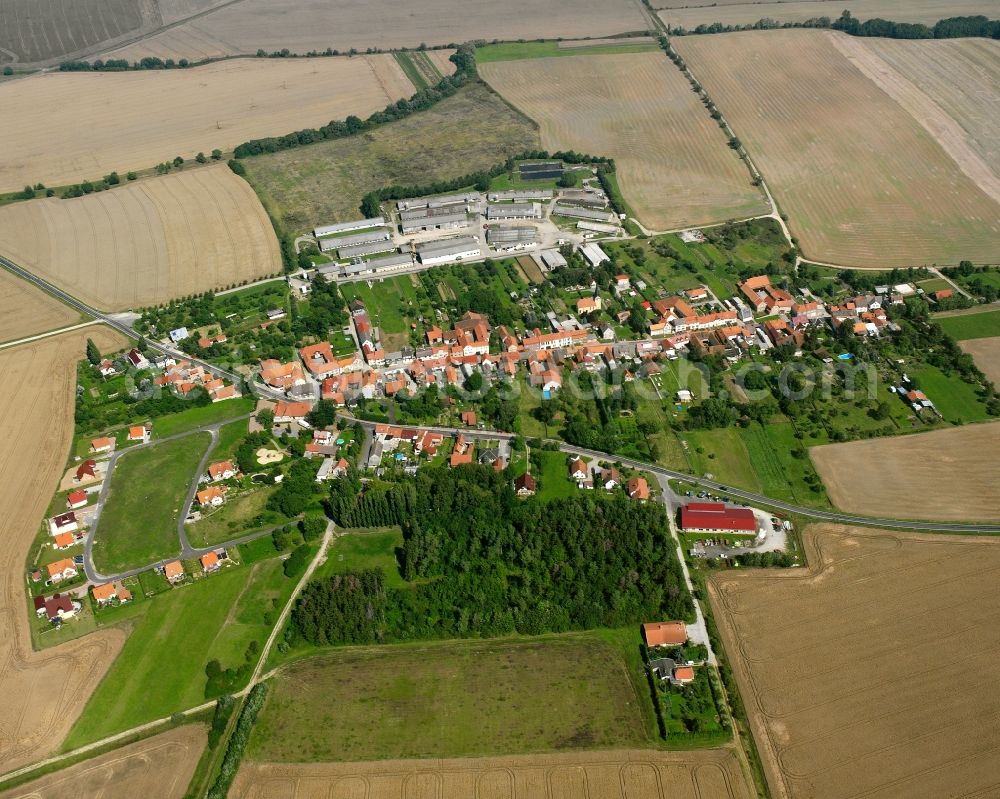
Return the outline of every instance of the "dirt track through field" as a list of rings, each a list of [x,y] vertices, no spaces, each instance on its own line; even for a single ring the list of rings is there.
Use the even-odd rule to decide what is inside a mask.
[[[201,58],[211,56],[254,53],[259,47],[269,52],[287,48],[297,53],[333,48],[345,52],[354,47],[363,53],[370,47],[385,49],[462,43],[473,39],[568,38],[605,35],[643,30],[649,27],[639,0],[547,0],[543,5],[529,0],[514,0],[505,4],[477,3],[474,8],[457,0],[414,0],[402,5],[391,0],[245,0],[107,54],[111,57],[135,60],[145,56]]]
[[[225,287],[280,272],[281,262],[277,240],[267,215],[251,187],[222,164],[144,180],[104,192],[70,200],[42,199],[0,207],[0,253],[100,310],[121,310],[162,303],[170,299]]]
[[[913,799],[995,796],[1000,779],[1000,725],[1000,693],[994,689],[1000,674],[995,628],[1000,615],[1000,594],[995,589],[1000,572],[1000,539],[909,534],[816,524],[805,531],[809,570],[727,571],[709,580],[711,602],[741,690],[774,799],[843,799],[862,797]]]
[[[127,171],[151,168],[178,155],[189,160],[200,151],[208,155],[215,147],[227,152],[248,139],[284,134],[310,126],[318,127],[352,114],[363,118],[397,100],[412,95],[414,89],[390,54],[345,58],[285,59],[237,59],[184,70],[113,73],[46,73],[0,85],[0,107],[5,109],[5,123],[0,129],[0,191],[21,189],[27,184],[61,185],[99,179],[116,169],[123,177]],[[60,123],[51,120],[52,109],[59,109]]]
[[[841,511],[891,518],[943,521],[1000,521],[1000,421],[905,436],[872,439],[813,447],[808,451],[833,503]]]
[[[629,54],[564,56],[480,64],[480,73],[496,90],[541,126],[542,146],[549,150],[568,149],[614,157],[621,190],[644,226],[662,230],[761,214],[769,210],[760,191],[752,186],[748,170],[726,144],[726,139],[679,71],[659,52]]]
[[[0,794],[0,799],[105,799],[112,796],[129,797],[149,797],[153,799],[179,799],[184,795],[206,743],[206,733],[202,725],[187,725],[171,731],[137,742],[38,779]]]
[[[761,170],[808,258],[854,266],[892,266],[957,263],[963,259],[992,263],[1000,249],[1000,205],[988,197],[909,113],[853,65],[833,43],[834,33],[828,31],[784,30],[675,38],[674,45],[717,104]]]
[[[973,356],[977,367],[996,385],[1000,385],[1000,337],[989,337],[958,342],[963,351]]]
[[[676,753],[636,750],[445,760],[402,760],[358,763],[286,764],[244,763],[229,795],[233,799],[311,799],[315,797],[351,797],[355,799],[378,799],[382,797],[424,797],[436,799],[747,799],[752,796],[734,752],[716,749]]]
[[[71,325],[81,320],[80,314],[7,271],[0,269],[0,343],[14,340]]]
[[[25,559],[62,472],[72,436],[77,361],[84,357],[85,341],[89,335],[102,350],[122,347],[124,339],[104,328],[95,327],[0,351],[0,371],[4,376],[0,402],[0,504],[5,510],[3,529],[5,542],[0,551],[0,637],[0,771],[10,770],[48,755],[58,747],[123,644],[126,636],[119,630],[102,631],[41,652],[32,652],[25,585]]]

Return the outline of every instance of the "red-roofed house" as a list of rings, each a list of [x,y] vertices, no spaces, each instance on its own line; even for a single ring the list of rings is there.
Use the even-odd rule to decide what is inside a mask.
[[[96,468],[96,461],[92,459],[86,459],[78,468],[74,477],[74,482],[78,483],[90,480],[97,479]]]
[[[69,558],[66,558],[47,565],[47,570],[50,581],[55,582],[75,578],[79,572],[73,560]]]
[[[274,410],[274,421],[277,423],[301,422],[311,410],[311,404],[307,402],[296,402],[278,401]]]
[[[88,502],[88,496],[86,492],[82,490],[71,491],[67,496],[67,507],[70,509],[75,509],[86,506]]]
[[[225,493],[223,489],[219,487],[213,487],[197,492],[197,498],[198,504],[203,507],[217,507],[223,505],[225,498]]]
[[[668,621],[666,622],[644,623],[642,627],[644,636],[648,647],[669,646],[682,646],[688,641],[687,629],[684,623],[680,621]]]
[[[110,452],[113,448],[114,450],[115,442],[114,438],[106,437],[100,437],[92,440],[90,448],[91,453],[99,453]]]
[[[626,490],[629,497],[636,500],[644,501],[649,499],[650,494],[648,484],[644,477],[634,477],[629,479],[626,486]]]
[[[184,573],[181,561],[175,560],[164,565],[164,575],[171,584],[177,583],[184,578]]]
[[[53,540],[54,549],[65,549],[75,545],[76,539],[73,533],[66,532],[64,533],[60,533],[55,536]]]
[[[231,459],[220,462],[211,464],[208,468],[208,474],[211,481],[216,481],[229,479],[235,476],[238,472],[237,468]]]
[[[203,570],[207,573],[217,571],[220,567],[220,559],[216,552],[211,551],[201,556],[200,560]]]
[[[128,439],[130,441],[145,441],[147,437],[148,431],[145,425],[140,425],[138,426],[133,426],[129,428]]]

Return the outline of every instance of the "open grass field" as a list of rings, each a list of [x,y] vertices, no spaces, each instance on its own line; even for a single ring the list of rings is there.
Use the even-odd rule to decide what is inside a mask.
[[[242,397],[213,404],[192,407],[186,410],[157,419],[154,425],[153,439],[165,438],[183,432],[251,413],[256,403],[254,397]],[[220,446],[226,443],[222,436],[223,434],[227,439],[234,434],[229,432],[230,424],[220,431]],[[242,433],[246,433],[247,421],[232,424],[243,424]]]
[[[674,45],[717,104],[761,170],[808,258],[854,266],[885,266],[956,263],[962,259],[991,263],[1000,249],[1000,206],[970,179],[931,134],[852,63],[833,42],[837,35],[827,31],[785,30],[676,38]]]
[[[748,799],[753,796],[736,755],[728,748],[674,753],[637,749],[623,750],[440,760],[398,760],[369,763],[321,763],[299,764],[244,763],[229,795],[235,799],[308,799],[315,796],[373,797],[378,796],[432,797],[446,799]]]
[[[147,55],[196,58],[214,55],[251,54],[261,47],[269,52],[286,48],[298,53],[331,48],[340,50],[378,48],[387,49],[459,43],[475,39],[507,39],[599,36],[647,29],[650,25],[636,0],[552,0],[541,6],[528,0],[519,0],[503,6],[477,5],[471,14],[469,6],[455,0],[418,0],[403,7],[391,0],[334,0],[242,0],[113,53],[115,57],[134,59]]]
[[[485,88],[473,84],[429,109],[360,136],[316,143],[309,146],[245,159],[246,175],[270,211],[288,231],[302,232],[319,224],[357,218],[361,200],[369,191],[396,183],[411,185],[452,178],[490,167],[512,155],[538,147],[539,141],[535,127]]]
[[[660,9],[659,16],[668,25],[692,30],[699,25],[720,22],[729,25],[741,25],[752,24],[763,18],[794,23],[824,16],[837,19],[845,9],[861,20],[879,17],[896,21],[932,24],[945,17],[981,14],[995,16],[996,6],[992,0],[752,0],[653,0],[654,7]]]
[[[1000,336],[1000,310],[983,312],[978,311],[971,313],[958,313],[947,316],[937,316],[933,319],[948,334],[957,340],[962,341]]]
[[[247,755],[252,760],[286,762],[373,760],[412,757],[447,757],[510,754],[570,749],[642,746],[647,740],[647,729],[637,703],[648,698],[636,696],[620,655],[604,642],[576,637],[550,637],[529,641],[462,642],[344,650],[290,664],[278,675],[254,729]]]
[[[94,537],[93,554],[95,567],[105,575],[147,565],[176,554],[180,549],[176,525],[187,493],[196,475],[198,465],[210,442],[208,433],[197,433],[189,436],[126,453],[119,458],[112,474],[107,498]]]
[[[288,59],[237,59],[184,70],[115,73],[51,72],[0,85],[0,105],[9,111],[9,121],[0,132],[0,147],[7,154],[0,168],[0,190],[17,190],[28,184],[60,185],[98,179],[114,170],[124,175],[129,170],[143,170],[179,155],[187,159],[217,148],[227,152],[247,139],[281,134],[353,115],[363,118],[414,92],[414,88],[390,54],[346,58]],[[52,124],[49,115],[53,108],[78,124]]]
[[[268,486],[256,490],[249,494],[237,497],[229,496],[222,507],[212,511],[193,524],[186,525],[186,532],[193,547],[211,546],[286,522],[287,518],[266,508],[267,501],[277,490],[278,486]],[[217,460],[214,450],[211,461]]]
[[[944,796],[992,796],[1000,779],[1000,730],[994,721],[1000,710],[1000,694],[989,689],[1000,676],[996,637],[990,634],[1000,613],[1000,595],[994,590],[1000,569],[1000,540],[895,533],[815,524],[804,532],[810,570],[724,572],[709,579],[709,596],[744,699],[773,798],[827,799],[870,796],[922,799]]]
[[[996,202],[1000,202],[1000,134],[993,123],[1000,100],[1000,41],[973,38],[933,41],[914,41],[836,36],[830,39],[853,64],[919,122],[952,158],[966,176]]]
[[[203,725],[189,724],[129,745],[40,778],[0,794],[0,799],[63,799],[68,796],[89,799],[112,795],[135,796],[154,796],[160,799],[182,799],[207,741]]]
[[[144,3],[139,0],[6,0],[0,7],[0,63],[20,62],[27,63],[57,59],[98,45],[107,44],[119,37],[149,26],[158,21],[154,3]]]
[[[282,269],[276,236],[264,210],[249,185],[223,165],[215,166],[158,177],[75,199],[42,199],[0,207],[0,253],[94,307],[112,311],[158,304],[168,300],[274,274]]]
[[[252,568],[233,568],[162,593],[145,602],[146,612],[136,620],[125,646],[64,743],[66,750],[203,703],[207,661],[218,658],[223,668],[241,666],[247,645],[255,639],[262,647],[271,628],[263,615],[283,606],[295,583],[283,575],[280,561],[272,559],[254,564]]]
[[[82,321],[82,317],[79,313],[6,270],[0,270],[0,343],[25,337],[66,326]]]
[[[541,461],[541,471],[533,474],[539,482],[538,489],[538,495],[540,499],[546,500],[566,498],[574,495],[579,491],[569,475],[569,458],[563,453],[556,451],[539,450],[532,455]]]
[[[537,58],[481,64],[479,73],[510,102],[541,125],[542,146],[549,150],[568,149],[614,157],[621,191],[641,222],[650,229],[663,230],[767,213],[764,197],[752,184],[747,169],[727,145],[725,137],[680,73],[660,51],[614,55],[573,55],[564,49],[557,58]]]
[[[888,517],[954,521],[1000,521],[1000,493],[996,490],[1000,476],[1000,421],[901,437],[874,439],[813,447],[810,455],[834,505],[843,511]]]
[[[58,746],[122,646],[125,636],[119,631],[105,631],[40,652],[32,651],[24,577],[25,560],[64,468],[66,455],[72,440],[76,361],[83,358],[87,334],[106,352],[123,346],[122,338],[103,327],[69,333],[0,352],[0,371],[5,375],[0,400],[3,421],[0,439],[0,501],[5,509],[3,529],[4,546],[0,550],[0,622],[5,633],[0,639],[0,769],[6,771],[47,756]]]
[[[397,551],[402,549],[404,541],[400,528],[351,531],[339,536],[334,542],[324,563],[320,565],[315,573],[316,579],[344,572],[368,569],[381,569],[385,578],[385,583],[388,588],[403,588],[407,586],[400,573]]]
[[[964,352],[972,355],[978,368],[996,385],[1000,385],[1000,336],[975,339],[961,342],[960,346]]]

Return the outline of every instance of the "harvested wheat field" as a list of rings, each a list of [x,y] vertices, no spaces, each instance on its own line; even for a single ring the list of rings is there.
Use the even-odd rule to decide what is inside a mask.
[[[996,385],[1000,385],[1000,337],[989,337],[962,341],[958,344],[964,352],[973,356],[977,367]]]
[[[11,341],[73,324],[81,321],[83,317],[74,310],[39,290],[6,270],[0,269],[0,343]]]
[[[1000,249],[1000,206],[969,178],[929,132],[853,64],[833,42],[837,34],[826,31],[784,30],[675,38],[674,45],[717,104],[761,170],[808,258],[854,266],[892,266],[957,263],[961,259],[992,263]]]
[[[0,794],[0,799],[63,799],[70,796],[79,799],[101,799],[112,796],[135,797],[155,797],[159,799],[179,799],[184,796],[207,739],[204,727],[197,725],[187,725],[129,745],[40,778]]]
[[[251,187],[222,164],[153,178],[72,200],[42,199],[0,207],[0,252],[82,300],[102,310],[120,310],[162,303],[168,300],[274,274],[281,269],[281,258],[272,225]]]
[[[941,521],[1000,521],[1000,421],[905,436],[873,439],[813,447],[808,451],[834,505],[844,511],[881,517]]]
[[[214,149],[230,150],[247,139],[278,135],[353,115],[363,117],[415,92],[413,87],[391,54],[345,58],[289,59],[237,59],[184,70],[113,73],[46,73],[0,85],[0,107],[5,108],[5,124],[0,130],[0,149],[6,154],[0,166],[0,190],[15,190],[32,183],[65,184],[97,179],[113,171],[143,170],[179,155],[187,159]],[[57,107],[63,117],[81,124],[51,124],[51,113]]]
[[[813,525],[804,532],[810,570],[727,572],[709,579],[709,593],[775,799],[844,799],[858,797],[921,799],[995,796],[1000,780],[1000,727],[995,723],[1000,710],[998,639],[993,633],[1000,614],[1000,541],[994,539],[893,533],[830,525]]]
[[[769,0],[748,2],[744,0],[653,0],[653,5],[660,10],[658,15],[666,24],[691,30],[702,24],[708,25],[718,22],[728,25],[748,25],[767,18],[783,23],[797,23],[823,16],[837,19],[845,9],[863,21],[877,17],[902,22],[922,23],[930,26],[944,17],[983,14],[996,17],[996,0]]]
[[[730,750],[705,750],[677,753],[636,750],[442,760],[395,760],[357,763],[287,764],[244,763],[229,795],[233,799],[304,799],[322,796],[373,799],[380,797],[425,797],[439,799],[671,799],[749,799],[752,795],[735,754]]]
[[[122,347],[124,340],[104,327],[94,327],[0,351],[0,373],[5,374],[0,402],[0,504],[6,510],[3,527],[4,546],[0,548],[0,625],[5,632],[0,638],[0,771],[6,771],[41,758],[57,748],[79,715],[90,695],[122,647],[126,635],[119,630],[102,631],[40,652],[32,651],[28,626],[24,568],[27,552],[37,532],[62,471],[72,436],[77,361],[83,358],[88,335],[103,351]]]
[[[541,126],[542,146],[548,150],[571,149],[615,158],[618,180],[624,196],[645,227],[663,230],[767,213],[768,209],[761,192],[752,185],[749,174],[680,72],[659,52],[625,54],[568,56],[483,63],[479,73],[510,102]]]
[[[130,46],[114,51],[108,55],[133,60],[145,56],[202,58],[208,55],[253,54],[259,47],[269,52],[287,48],[295,52],[378,48],[385,49],[462,43],[473,39],[572,38],[646,30],[649,26],[639,0],[549,0],[541,5],[530,0],[518,0],[505,4],[477,3],[474,7],[456,0],[415,0],[404,5],[388,0],[245,0],[219,9]]]

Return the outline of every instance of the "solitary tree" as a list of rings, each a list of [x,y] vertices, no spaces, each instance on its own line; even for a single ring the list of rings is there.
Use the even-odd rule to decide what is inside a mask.
[[[206,163],[208,160],[203,152],[199,152],[196,156],[195,160],[199,163],[202,164]]]
[[[219,149],[213,149],[210,157],[214,160],[221,160],[222,156],[222,151]]]

